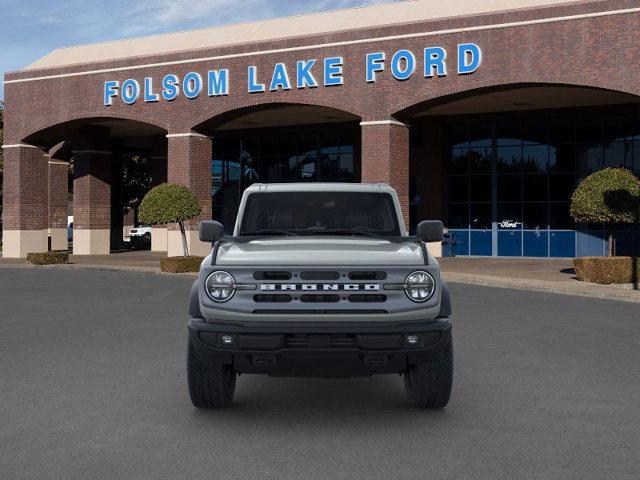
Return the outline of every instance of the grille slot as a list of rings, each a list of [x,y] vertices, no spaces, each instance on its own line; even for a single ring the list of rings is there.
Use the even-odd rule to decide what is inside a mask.
[[[288,348],[353,348],[355,345],[355,336],[347,334],[319,335],[295,334],[287,335],[285,339],[285,346]]]
[[[292,296],[287,294],[258,294],[254,296],[254,302],[261,303],[288,303],[292,301]]]
[[[387,273],[384,271],[353,271],[348,273],[348,278],[351,280],[383,280],[387,278]]]
[[[381,303],[386,302],[387,298],[386,295],[374,294],[352,294],[348,296],[348,300],[353,303]]]
[[[292,273],[288,271],[256,271],[253,275],[254,279],[259,280],[288,280],[292,278]]]
[[[341,276],[340,272],[334,271],[304,271],[300,273],[300,278],[304,280],[338,280]]]
[[[299,297],[301,302],[306,303],[336,303],[340,301],[340,296],[331,294],[327,295],[319,294],[303,294]]]

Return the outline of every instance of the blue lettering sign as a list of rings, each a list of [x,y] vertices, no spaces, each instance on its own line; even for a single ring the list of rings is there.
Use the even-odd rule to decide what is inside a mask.
[[[195,72],[188,72],[183,79],[183,86],[182,86],[184,94],[187,98],[192,99],[197,98],[200,94],[202,90],[202,79],[201,75]]]
[[[257,66],[248,66],[248,93],[256,93],[265,92],[265,85],[257,82]]]
[[[122,84],[121,95],[123,102],[130,105],[135,103],[139,96],[140,92],[140,86],[137,80],[133,79],[126,79]]]
[[[469,74],[474,72],[478,69],[482,62],[482,53],[480,47],[473,43],[458,44],[458,74]]]
[[[208,95],[213,97],[214,96],[225,96],[229,94],[229,69],[223,69],[221,70],[210,70],[208,73]]]
[[[110,107],[118,97],[126,104],[132,105],[142,98],[146,104],[161,101],[174,101],[182,92],[187,99],[195,99],[201,96],[205,90],[208,97],[229,96],[231,77],[230,69],[212,69],[205,72],[191,71],[180,77],[175,74],[167,74],[161,79],[149,76],[138,79],[114,80],[105,81],[103,85],[103,104]],[[399,81],[406,81],[414,75],[417,68],[422,69],[425,78],[447,77],[447,50],[439,46],[431,46],[423,49],[422,54],[417,57],[410,49],[400,49],[393,53],[381,51],[366,53],[364,67],[366,83],[375,83],[380,76],[384,76],[387,69],[387,55],[390,55],[389,66],[390,76]],[[341,55],[319,59],[296,60],[295,83],[296,89],[319,88],[319,82],[314,72],[315,67],[317,75],[323,74],[322,84],[326,87],[344,85],[344,59]],[[259,78],[258,67],[253,65],[247,67],[247,89],[249,93],[264,93],[268,89],[272,92],[292,90],[292,79],[288,73],[287,63],[279,62],[274,64],[271,79],[265,78],[269,83],[262,83]],[[459,75],[472,74],[480,68],[483,58],[481,48],[476,43],[462,43],[457,45],[457,71]],[[321,64],[322,73],[317,72],[316,64]]]
[[[441,47],[430,47],[424,49],[424,76],[428,78],[433,77],[434,69],[438,77],[447,75],[446,62],[446,50]]]
[[[104,106],[111,106],[113,103],[113,98],[118,97],[118,93],[119,81],[108,81],[104,83]]]
[[[298,61],[296,65],[296,84],[298,89],[307,88],[305,87],[314,88],[318,87],[318,84],[311,70],[318,60],[313,59],[312,60]]]
[[[329,57],[324,60],[324,85],[328,86],[343,85],[343,79],[342,75],[343,71],[343,57]]]
[[[153,92],[153,79],[150,77],[145,77],[144,82],[144,102],[155,102],[159,101],[159,94]]]
[[[277,63],[274,68],[274,70],[270,86],[270,91],[275,91],[281,88],[284,90],[291,90],[291,85],[285,63]]]
[[[392,74],[396,79],[401,81],[409,79],[415,71],[416,61],[414,54],[408,50],[398,50],[393,56],[391,62],[391,68]]]
[[[179,88],[178,86],[179,80],[177,76],[173,74],[169,74],[164,77],[162,83],[163,89],[161,94],[163,98],[168,101],[172,101],[178,96],[179,92]]]
[[[384,71],[385,67],[386,54],[383,52],[377,52],[375,53],[371,53],[366,55],[366,81],[369,83],[376,81],[376,73]]]

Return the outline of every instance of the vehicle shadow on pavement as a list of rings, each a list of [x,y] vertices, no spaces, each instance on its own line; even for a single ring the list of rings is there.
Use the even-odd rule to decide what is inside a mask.
[[[231,406],[223,410],[193,410],[198,418],[209,417],[217,422],[223,419],[230,422],[236,419],[245,424],[247,419],[266,418],[285,425],[293,421],[302,421],[308,424],[326,425],[357,424],[379,421],[389,414],[389,422],[402,421],[406,412],[406,419],[415,418],[416,414],[423,416],[440,418],[447,415],[446,410],[420,410],[409,405],[405,399],[403,379],[397,375],[386,375],[367,378],[335,379],[309,378],[272,378],[250,375],[238,378],[236,395]]]

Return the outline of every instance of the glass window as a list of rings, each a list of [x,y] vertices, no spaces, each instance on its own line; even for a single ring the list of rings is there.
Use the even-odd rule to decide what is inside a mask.
[[[498,201],[518,201],[522,199],[521,175],[498,175],[497,182],[497,197]]]
[[[586,176],[602,168],[604,164],[603,159],[603,147],[602,143],[584,143],[576,145],[578,162],[580,174],[582,176]]]
[[[468,158],[469,148],[454,148],[452,151],[452,156],[448,166],[447,171],[450,174],[464,174],[468,173]]]
[[[491,175],[470,175],[470,201],[475,202],[492,202],[492,179]]]
[[[470,149],[469,153],[470,165],[471,173],[491,173],[492,168],[492,149],[489,147],[476,147]]]
[[[548,201],[548,177],[544,174],[523,175],[523,201]]]
[[[481,124],[472,124],[469,128],[469,136],[470,146],[473,148],[492,148],[492,135],[491,128]]]
[[[528,204],[527,203],[523,204],[523,229],[547,229],[549,224],[548,217],[548,205],[545,201],[544,203]]]
[[[549,170],[556,172],[575,172],[575,159],[576,153],[574,144],[558,144],[554,146],[550,146],[549,153]]]
[[[498,173],[519,173],[522,168],[522,146],[499,146],[497,150],[497,169]]]
[[[472,203],[470,206],[470,229],[491,229],[492,225],[492,208],[491,203]]]
[[[497,220],[499,229],[506,229],[508,230],[521,229],[522,225],[522,204],[519,202],[511,202],[507,203],[503,202],[498,204],[498,216]]]
[[[469,228],[469,205],[466,203],[462,204],[449,204],[448,209],[448,227],[453,229],[458,228]]]
[[[632,142],[621,140],[623,141],[616,141],[606,144],[604,150],[604,163],[606,167],[624,167],[626,166],[631,167],[633,162]]]
[[[549,207],[550,217],[550,229],[571,229],[575,228],[574,223],[570,216],[570,206],[568,202],[552,202]]]
[[[524,172],[543,173],[547,171],[548,157],[549,149],[548,145],[543,144],[541,145],[525,145],[523,148],[523,168]]]
[[[570,198],[576,186],[576,180],[574,175],[566,174],[552,174],[549,178],[549,186],[550,200],[565,201],[569,201]]]
[[[469,177],[465,176],[452,176],[448,178],[447,185],[447,190],[449,202],[465,202],[469,200]]]

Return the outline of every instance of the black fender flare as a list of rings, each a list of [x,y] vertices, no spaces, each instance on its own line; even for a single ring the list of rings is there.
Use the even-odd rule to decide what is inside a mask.
[[[451,317],[452,311],[451,300],[449,290],[447,283],[443,281],[442,284],[441,300],[440,307],[440,311],[437,317]]]
[[[198,317],[202,318],[202,314],[200,308],[199,296],[198,287],[198,281],[196,280],[193,284],[190,291],[189,304],[188,309],[190,317]]]

